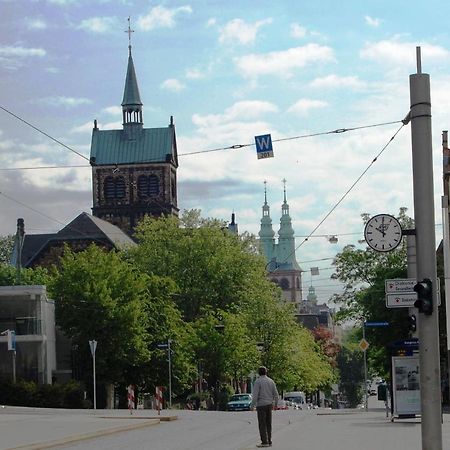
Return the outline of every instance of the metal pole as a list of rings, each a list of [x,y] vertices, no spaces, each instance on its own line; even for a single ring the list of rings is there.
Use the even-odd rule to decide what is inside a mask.
[[[16,350],[13,350],[12,354],[13,364],[13,383],[16,383]]]
[[[368,412],[368,403],[367,374],[367,356],[366,351],[367,353],[367,349],[368,348],[364,349],[364,385],[365,405],[365,411]],[[363,321],[363,338],[365,341],[365,318]]]
[[[406,235],[407,249],[407,274],[408,278],[415,279],[417,280],[417,264],[416,241],[416,237],[412,234]],[[419,314],[417,314],[417,310],[414,307],[408,308],[408,312],[409,316],[416,315],[416,330],[412,332],[412,337],[418,338],[418,330]]]
[[[94,410],[96,410],[96,363],[95,352],[94,350],[92,357],[93,355],[93,394]]]
[[[172,406],[172,373],[171,364],[171,344],[172,340],[170,339],[168,339],[168,354],[169,374],[169,406],[170,410]]]
[[[450,243],[449,204],[450,160],[450,150],[448,147],[448,132],[444,130],[442,135],[443,157],[443,184],[442,209],[443,237],[444,277],[445,294],[446,316],[446,321],[447,337],[450,330]],[[447,375],[446,379],[449,380],[450,368],[450,340],[448,337],[447,342]],[[445,390],[449,391],[450,387],[448,382]]]
[[[422,314],[419,321],[419,336],[420,340],[419,349],[420,373],[422,450],[442,450],[441,400],[440,381],[438,317],[436,281],[437,277],[435,243],[434,201],[433,182],[430,83],[429,75],[421,73],[420,47],[417,47],[417,73],[410,75],[411,129],[413,173],[414,203],[416,235],[417,263],[417,274],[418,280],[428,278],[432,280],[434,310],[431,315]]]

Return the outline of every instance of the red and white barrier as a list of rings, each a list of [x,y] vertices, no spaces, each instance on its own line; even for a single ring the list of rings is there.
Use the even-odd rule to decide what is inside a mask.
[[[128,393],[128,409],[130,410],[130,414],[132,414],[132,412],[135,407],[135,402],[134,387],[133,385],[129,385],[127,389]]]
[[[158,414],[160,414],[160,412],[163,407],[163,387],[161,386],[156,386],[155,400],[155,404],[157,411],[158,409]]]

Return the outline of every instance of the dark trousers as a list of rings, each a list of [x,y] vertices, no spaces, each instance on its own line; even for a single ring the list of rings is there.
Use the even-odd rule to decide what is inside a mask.
[[[259,429],[262,444],[268,444],[272,442],[272,405],[261,406],[257,407],[257,414]]]

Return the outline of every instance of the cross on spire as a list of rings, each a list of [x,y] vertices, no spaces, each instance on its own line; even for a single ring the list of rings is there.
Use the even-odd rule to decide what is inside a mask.
[[[264,180],[264,192],[265,204],[267,204],[267,182],[268,181]]]
[[[131,54],[131,34],[135,31],[131,29],[131,19],[132,18],[128,17],[128,29],[124,31],[127,33],[128,33],[129,45],[129,50]]]
[[[286,183],[287,181],[284,177],[282,181],[283,182],[284,188],[284,201],[286,204],[287,199],[286,201]]]

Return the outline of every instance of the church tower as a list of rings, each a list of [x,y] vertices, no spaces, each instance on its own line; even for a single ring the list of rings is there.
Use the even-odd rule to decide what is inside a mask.
[[[169,126],[161,128],[143,128],[143,107],[138,86],[131,49],[131,35],[132,31],[129,25],[128,62],[122,106],[123,129],[117,130],[100,130],[95,119],[92,136],[90,162],[92,168],[93,190],[93,215],[116,225],[131,236],[135,227],[144,216],[178,215],[177,198],[177,170],[178,164],[175,127],[171,116]]]
[[[282,215],[280,221],[280,228],[278,232],[278,243],[275,243],[274,234],[272,227],[272,222],[269,211],[270,211],[265,190],[265,202],[263,208],[263,216],[261,220],[261,227],[259,233],[261,250],[266,258],[267,264],[267,274],[268,278],[277,284],[282,289],[283,297],[287,302],[292,302],[298,306],[302,300],[302,271],[296,259],[295,252],[296,248],[295,243],[295,235],[289,211],[289,206],[287,202],[286,187],[286,180],[283,180],[284,186],[284,201],[282,205]]]
[[[264,204],[262,208],[262,212],[261,225],[259,233],[261,250],[265,256],[269,264],[275,256],[274,252],[275,250],[275,241],[274,237],[275,233],[272,227],[272,220],[270,216],[270,207],[267,202],[267,192],[266,181],[264,181]]]

